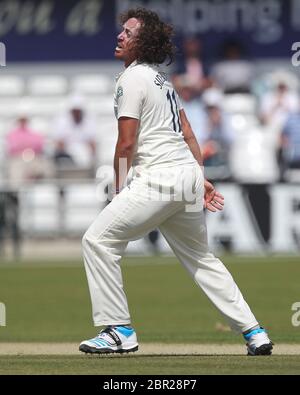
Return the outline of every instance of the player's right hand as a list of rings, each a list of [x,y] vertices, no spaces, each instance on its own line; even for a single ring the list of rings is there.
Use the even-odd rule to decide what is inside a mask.
[[[208,210],[212,212],[222,211],[224,207],[224,198],[222,194],[217,191],[214,187],[209,181],[205,180],[204,185],[205,190],[204,195],[204,207]]]

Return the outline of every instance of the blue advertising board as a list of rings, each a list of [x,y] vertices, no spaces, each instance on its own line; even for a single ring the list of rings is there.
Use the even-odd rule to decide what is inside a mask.
[[[300,40],[300,0],[294,0],[64,0],[0,0],[0,41],[6,45],[8,62],[21,61],[79,61],[108,60],[112,59],[118,30],[117,15],[129,7],[142,6],[158,11],[163,18],[175,26],[178,42],[185,35],[196,35],[203,40],[206,57],[211,58],[215,57],[222,42],[227,38],[238,38],[245,46],[249,55],[254,58],[275,58],[290,57],[292,43]]]

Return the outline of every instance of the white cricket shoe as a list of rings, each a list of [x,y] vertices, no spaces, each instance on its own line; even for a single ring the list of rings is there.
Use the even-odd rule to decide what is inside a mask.
[[[124,353],[133,352],[138,350],[138,344],[136,334],[133,328],[124,326],[108,326],[99,333],[96,337],[82,342],[79,347],[79,350],[86,353],[97,354],[120,353]]]
[[[272,354],[273,344],[269,338],[264,328],[261,328],[253,330],[252,331],[245,335],[244,336],[245,340],[247,340],[247,344],[246,344],[248,352],[248,355],[254,356],[263,355],[270,355]]]

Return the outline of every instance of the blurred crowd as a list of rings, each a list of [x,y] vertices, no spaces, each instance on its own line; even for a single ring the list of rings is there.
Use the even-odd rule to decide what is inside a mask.
[[[223,43],[219,61],[207,65],[203,58],[203,44],[198,38],[190,37],[182,42],[182,54],[178,56],[172,77],[173,82],[201,148],[205,164],[206,177],[214,181],[235,181],[241,183],[261,183],[265,184],[281,181],[299,180],[300,162],[300,116],[299,81],[295,75],[285,70],[275,70],[264,75],[256,75],[253,61],[248,60],[242,45],[237,41],[227,41]],[[25,108],[20,108],[14,127],[5,134],[5,149],[6,177],[14,184],[48,178],[68,178],[75,174],[77,178],[88,177],[93,178],[101,160],[97,152],[100,138],[96,135],[102,130],[98,120],[93,118],[83,96],[75,93],[70,96],[66,110],[55,118],[49,128],[51,132],[47,137],[30,126],[30,115]]]
[[[265,186],[275,182],[300,182],[300,118],[299,77],[288,68],[279,69],[275,67],[266,73],[257,73],[254,60],[248,59],[242,45],[236,41],[227,41],[223,43],[219,61],[208,63],[203,56],[203,44],[198,38],[190,37],[184,40],[172,73],[171,78],[200,146],[204,160],[206,178],[214,182],[235,182],[246,185],[253,184]],[[103,164],[111,163],[117,130],[117,125],[113,113],[113,83],[101,75],[94,77],[88,76],[83,84],[93,95],[74,90],[50,97],[51,107],[51,117],[45,117],[47,124],[47,133],[43,130],[39,130],[38,123],[33,122],[32,113],[25,104],[17,109],[13,127],[1,131],[4,152],[0,165],[2,169],[0,200],[0,251],[4,236],[4,230],[9,228],[14,240],[16,255],[19,250],[20,234],[18,222],[19,198],[18,189],[25,184],[54,180],[60,189],[60,206],[64,207],[64,191],[62,185],[66,184],[65,180],[95,179],[97,168]],[[147,236],[153,252],[157,251],[158,233],[154,231]],[[39,88],[34,99],[33,110],[37,107],[41,85],[39,81],[34,88]],[[55,110],[60,107],[55,101],[64,98],[65,105],[63,111]],[[108,122],[104,120],[99,112],[91,111],[92,107],[97,110],[106,111]],[[54,80],[45,82],[50,90],[54,90]],[[104,160],[104,154],[109,160]]]
[[[234,181],[241,183],[261,183],[266,184],[278,181],[300,181],[300,116],[299,79],[295,74],[284,69],[280,70],[275,69],[263,75],[256,75],[254,62],[248,59],[241,44],[232,40],[224,42],[220,55],[220,60],[210,65],[203,60],[203,44],[198,38],[190,37],[183,42],[182,61],[178,63],[173,77],[173,81],[201,148],[207,177],[213,180]]]
[[[69,178],[73,172],[78,179],[85,177],[94,177],[97,164],[97,132],[98,128],[95,120],[87,111],[84,97],[75,93],[68,100],[67,108],[54,119],[50,127],[51,131],[50,135],[46,136],[30,126],[30,117],[26,109],[20,106],[19,113],[15,126],[6,135],[5,143],[6,147],[6,171],[7,179],[11,181],[11,186],[18,186],[27,181],[33,182],[44,179]]]

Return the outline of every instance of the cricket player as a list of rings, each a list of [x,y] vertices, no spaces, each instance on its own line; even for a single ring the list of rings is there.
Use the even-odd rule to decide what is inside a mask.
[[[213,212],[223,209],[224,197],[204,178],[201,153],[199,147],[176,92],[165,74],[160,70],[159,65],[173,59],[174,49],[171,39],[172,27],[161,21],[156,13],[142,8],[132,9],[121,15],[123,29],[117,38],[115,57],[124,62],[125,70],[117,79],[115,94],[115,111],[118,122],[118,138],[114,156],[115,184],[114,199],[98,216],[83,237],[83,255],[92,304],[94,325],[104,327],[97,336],[80,344],[79,350],[86,353],[118,353],[138,351],[137,334],[132,326],[126,296],[124,291],[120,262],[129,241],[141,238],[155,228],[159,229],[179,260],[191,276],[229,323],[233,330],[244,335],[249,355],[271,355],[272,345],[265,330],[260,326],[230,274],[221,261],[208,251],[207,234],[203,207]],[[129,185],[124,184],[130,167],[134,176]]]

